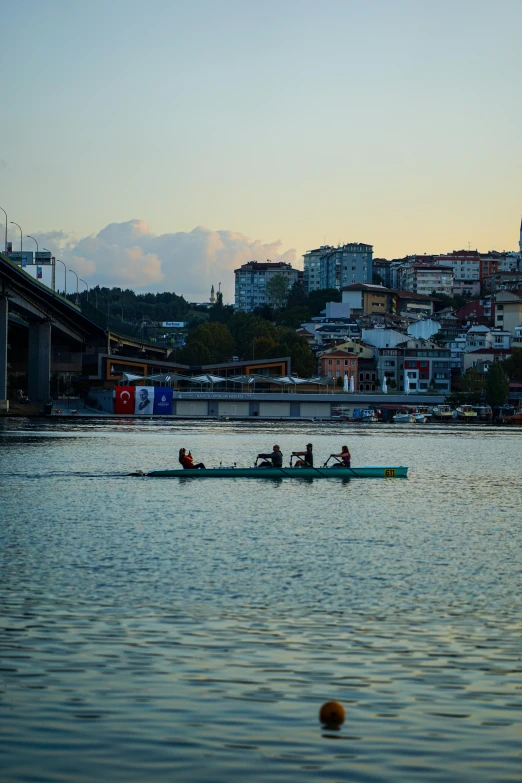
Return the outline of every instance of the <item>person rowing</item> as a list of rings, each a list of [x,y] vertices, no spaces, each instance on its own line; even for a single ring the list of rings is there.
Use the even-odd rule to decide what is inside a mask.
[[[295,463],[295,467],[308,467],[313,468],[314,464],[313,453],[313,447],[311,443],[306,445],[306,451],[296,451],[292,452],[292,456],[301,457],[301,459],[298,459]]]
[[[257,463],[257,459],[261,459],[266,460],[257,467],[269,467],[282,468],[283,462],[283,455],[280,449],[279,445],[273,445],[273,452],[269,454],[264,454],[262,453],[258,454],[256,461]]]
[[[201,462],[197,464],[194,464],[194,460],[190,451],[187,453],[185,448],[181,448],[179,451],[179,461],[183,468],[188,470],[197,469],[205,469],[205,465]]]
[[[330,456],[338,459],[339,460],[338,464],[337,464],[332,467],[342,467],[351,468],[351,455],[347,445],[343,445],[342,448],[341,453],[337,454],[331,454]]]

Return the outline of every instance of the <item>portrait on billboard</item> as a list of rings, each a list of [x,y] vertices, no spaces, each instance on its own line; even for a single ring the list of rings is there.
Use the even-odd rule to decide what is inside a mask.
[[[144,415],[153,413],[154,405],[154,387],[143,387],[136,387],[135,406],[135,414],[139,414]]]

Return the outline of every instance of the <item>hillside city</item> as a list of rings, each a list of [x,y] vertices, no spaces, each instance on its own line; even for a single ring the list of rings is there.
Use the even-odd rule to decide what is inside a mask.
[[[459,250],[440,255],[413,255],[398,259],[373,258],[373,245],[353,241],[336,247],[323,245],[304,254],[302,270],[288,263],[252,260],[235,269],[235,304],[225,304],[220,288],[212,287],[208,302],[187,302],[183,295],[169,292],[137,294],[133,290],[85,285],[86,290],[64,293],[68,301],[80,308],[82,314],[111,334],[106,356],[123,357],[112,363],[106,381],[119,382],[125,369],[135,371],[132,361],[148,356],[191,373],[201,367],[233,377],[234,372],[265,374],[267,383],[259,388],[276,389],[277,377],[268,385],[269,373],[329,384],[338,391],[376,393],[453,395],[453,402],[520,403],[522,386],[522,223],[518,251]],[[86,378],[97,379],[91,368],[99,349],[87,349],[87,355],[74,354],[69,347],[52,344],[51,393],[89,391]],[[5,257],[39,280],[43,266],[52,268],[54,291],[56,260],[50,251],[16,252],[8,242]],[[16,326],[12,325],[9,386],[19,395],[26,395],[27,385],[24,367],[18,361]],[[487,389],[490,370],[498,364],[503,370],[493,391]],[[287,357],[279,366],[272,361]]]

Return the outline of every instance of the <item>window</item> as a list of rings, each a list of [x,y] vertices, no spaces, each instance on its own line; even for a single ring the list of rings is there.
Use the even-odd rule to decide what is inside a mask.
[[[346,358],[344,361],[344,365],[347,366],[349,365],[349,362]]]
[[[330,366],[332,365],[332,361],[330,358],[328,361],[328,365]]]
[[[336,370],[336,377],[340,377],[340,370]]]

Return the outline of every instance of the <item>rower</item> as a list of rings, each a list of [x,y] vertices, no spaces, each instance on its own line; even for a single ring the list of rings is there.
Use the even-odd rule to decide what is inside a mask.
[[[280,449],[279,445],[274,445],[272,454],[265,454],[261,453],[257,455],[256,463],[258,458],[266,460],[260,464],[259,467],[269,467],[282,468],[283,462],[283,455]]]
[[[311,443],[306,445],[306,451],[302,451],[298,452],[296,451],[292,452],[292,456],[302,457],[302,459],[298,459],[295,463],[295,467],[308,467],[313,468],[314,461],[313,458],[313,447]]]
[[[337,454],[331,454],[330,457],[336,457],[340,461],[338,465],[334,465],[334,467],[343,467],[350,468],[351,464],[351,455],[347,445],[342,446],[341,453]]]
[[[187,455],[186,448],[181,448],[179,452],[179,461],[183,468],[188,470],[197,469],[205,469],[205,465],[202,463],[194,464],[194,460],[190,450]]]

